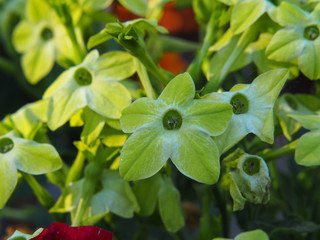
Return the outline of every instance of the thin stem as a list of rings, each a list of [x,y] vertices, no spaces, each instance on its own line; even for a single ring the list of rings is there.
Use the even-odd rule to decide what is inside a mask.
[[[52,197],[45,188],[43,188],[33,176],[29,174],[22,172],[20,172],[23,177],[28,184],[32,189],[37,198],[41,204],[42,205],[48,209],[50,209],[54,204],[54,200]]]
[[[206,186],[208,185],[204,186],[204,192],[202,202],[202,215],[200,219],[200,227],[199,232],[200,232],[198,240],[205,239],[210,239],[213,237],[212,234],[212,221],[210,212],[211,204],[211,199],[212,201],[211,194],[211,186]]]
[[[71,183],[81,178],[83,168],[85,161],[85,157],[83,153],[84,152],[79,151],[74,162],[69,171],[66,179],[65,186],[67,186]]]
[[[271,161],[282,157],[288,155],[293,154],[295,150],[298,140],[298,139],[280,148],[276,149],[269,149],[260,153],[257,154],[267,161]]]
[[[219,188],[217,184],[213,186],[213,192],[215,199],[216,206],[217,206],[219,210],[221,215],[221,219],[222,231],[223,237],[228,237],[229,235],[229,214],[227,208],[227,202],[223,198],[221,194],[221,190]]]

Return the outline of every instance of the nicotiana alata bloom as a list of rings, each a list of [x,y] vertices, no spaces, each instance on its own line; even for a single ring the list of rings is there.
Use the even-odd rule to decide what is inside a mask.
[[[61,168],[62,162],[57,152],[53,146],[49,144],[41,144],[34,141],[21,138],[16,136],[13,131],[1,136],[0,137],[0,196],[1,194],[0,203],[0,209],[4,206],[16,186],[18,177],[17,170],[36,175],[51,172]]]
[[[126,61],[121,62],[121,58],[128,57],[133,58],[130,54],[123,52],[110,52],[99,57],[98,51],[94,50],[89,53],[81,64],[70,68],[62,73],[58,78],[47,90],[44,95],[44,98],[50,98],[48,114],[48,125],[50,129],[54,130],[66,123],[76,112],[85,107],[88,107],[95,112],[106,118],[115,119],[119,119],[121,115],[122,110],[131,103],[131,96],[129,92],[119,81],[132,75],[135,71],[135,66],[131,67],[127,68]],[[118,58],[118,62],[113,62],[114,58]],[[109,62],[109,56],[111,60]]]
[[[120,168],[120,175],[127,180],[135,180],[147,178],[155,174],[162,168],[169,158],[181,173],[200,182],[211,184],[216,182],[220,174],[219,152],[211,136],[216,136],[222,134],[225,130],[230,120],[232,113],[232,108],[229,104],[203,99],[194,99],[195,93],[195,89],[193,81],[188,72],[177,76],[170,81],[157,100],[146,98],[140,98],[123,110],[120,122],[123,131],[127,133],[133,133],[126,142],[121,152]]]
[[[276,20],[280,25],[286,27],[276,32],[266,50],[267,58],[278,61],[288,62],[298,57],[298,65],[303,74],[304,74],[309,78],[315,80],[320,78],[320,14],[320,10],[317,9],[310,13],[293,4],[283,1],[277,10]]]
[[[260,75],[249,85],[243,84],[236,85],[228,92],[216,93],[216,92],[208,94],[203,97],[206,99],[210,99],[231,104],[233,108],[233,114],[229,125],[225,132],[221,135],[216,137],[216,142],[221,153],[225,152],[233,146],[249,133],[253,133],[259,137],[263,141],[273,144],[274,134],[273,109],[274,103],[287,79],[289,74],[288,70],[284,69],[278,69],[269,71]]]
[[[17,51],[23,54],[22,59],[22,65],[24,73],[30,83],[35,84],[48,74],[52,68],[56,59],[59,57],[64,57],[71,61],[77,63],[78,59],[75,51],[76,51],[71,41],[67,36],[67,33],[65,28],[54,12],[45,1],[39,0],[31,0],[27,1],[25,17],[21,21],[14,30],[13,35],[13,43]]]

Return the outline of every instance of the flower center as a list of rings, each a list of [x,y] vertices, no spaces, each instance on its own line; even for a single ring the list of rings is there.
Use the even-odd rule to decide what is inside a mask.
[[[245,160],[243,164],[243,169],[245,172],[247,174],[251,176],[259,172],[260,170],[260,159],[255,157],[250,157]]]
[[[92,73],[91,75],[90,71],[83,67],[81,67],[77,69],[74,74],[74,78],[78,84],[82,86],[91,84],[92,80]]]
[[[312,41],[318,38],[319,34],[319,29],[317,25],[312,25],[307,27],[306,27],[304,31],[304,37],[309,40],[313,40]]]
[[[14,145],[13,141],[9,138],[4,138],[0,139],[0,153],[6,153],[13,149]]]
[[[41,38],[45,41],[49,40],[53,38],[53,34],[52,30],[48,27],[44,27],[41,32]]]
[[[163,118],[163,126],[168,130],[172,130],[179,129],[181,127],[182,123],[182,118],[179,112],[173,109],[172,109],[167,112],[166,113]]]
[[[231,100],[230,103],[233,107],[233,113],[236,114],[240,114],[247,113],[249,108],[249,103],[247,99],[243,94],[239,93],[238,93],[234,95]]]

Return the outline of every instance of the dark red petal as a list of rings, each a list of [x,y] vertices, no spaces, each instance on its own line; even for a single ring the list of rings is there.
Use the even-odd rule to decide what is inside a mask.
[[[71,227],[65,224],[57,222],[50,224],[48,228],[44,229],[37,237],[31,239],[34,240],[112,240],[112,233],[102,229],[95,226],[89,226]]]

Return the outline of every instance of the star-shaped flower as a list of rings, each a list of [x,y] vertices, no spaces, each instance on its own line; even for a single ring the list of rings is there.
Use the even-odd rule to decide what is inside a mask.
[[[254,133],[256,135],[263,141],[269,143],[273,143],[274,133],[273,110],[274,103],[287,79],[289,72],[285,69],[278,69],[276,70],[272,70],[262,74],[255,79],[250,85],[236,85],[229,92],[217,93],[210,93],[203,97],[206,99],[210,99],[231,104],[233,107],[233,115],[227,130],[215,139],[221,153],[225,152],[233,146],[245,136],[250,133]]]
[[[56,59],[63,56],[76,63],[79,61],[76,51],[68,36],[65,28],[54,12],[45,1],[39,0],[27,0],[25,17],[17,26],[14,30],[13,35],[13,43],[17,51],[23,54],[22,59],[22,65],[24,73],[30,83],[35,84],[50,72]]]
[[[0,203],[0,209],[4,206],[12,193],[16,185],[18,177],[17,170],[36,175],[51,172],[61,168],[62,162],[57,152],[51,144],[42,144],[29,140],[17,137],[12,131],[0,137],[0,196],[1,194]]]
[[[286,27],[276,32],[266,50],[267,58],[278,61],[288,62],[298,57],[298,65],[303,74],[304,74],[309,78],[315,80],[320,78],[320,11],[319,9],[309,13],[295,5],[293,5],[287,2],[282,2],[277,11],[277,15],[276,20],[280,25]]]
[[[118,52],[114,56],[119,58],[117,63],[110,67],[108,58],[113,52],[107,53],[108,55],[99,56],[98,51],[95,50],[90,52],[81,64],[70,68],[62,73],[58,78],[47,90],[44,95],[44,98],[50,98],[48,114],[48,125],[50,129],[54,130],[66,123],[77,111],[85,107],[89,107],[90,109],[104,117],[114,119],[119,119],[121,115],[121,111],[131,103],[131,96],[128,90],[121,84],[118,81],[133,74],[135,70],[134,67],[125,70],[126,65],[121,66],[121,57],[128,56],[132,58],[129,54]]]
[[[121,176],[127,180],[136,180],[146,178],[152,176],[162,168],[169,158],[179,170],[185,175],[200,182],[211,184],[216,182],[220,174],[219,152],[211,136],[216,136],[222,134],[225,130],[232,115],[232,107],[228,104],[202,99],[194,99],[195,93],[195,89],[193,81],[188,73],[184,73],[179,75],[170,81],[157,100],[146,98],[139,99],[123,110],[120,120],[122,130],[127,133],[133,133],[126,142],[121,152],[120,171]]]

